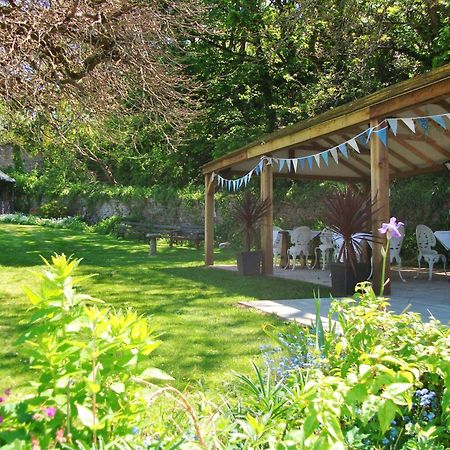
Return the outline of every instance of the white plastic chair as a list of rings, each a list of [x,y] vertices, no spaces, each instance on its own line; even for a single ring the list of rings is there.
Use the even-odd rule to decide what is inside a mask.
[[[435,263],[441,261],[443,262],[445,275],[446,275],[446,258],[443,254],[439,254],[436,250],[432,249],[436,244],[436,239],[433,232],[430,228],[423,224],[419,224],[416,228],[416,237],[418,249],[418,269],[415,277],[414,278],[418,277],[421,266],[421,260],[423,259],[429,266],[429,275],[428,280],[432,280],[432,275],[433,267]]]
[[[325,270],[329,264],[331,260],[331,256],[335,248],[333,237],[333,233],[329,228],[324,228],[319,236],[320,241],[320,245],[316,247],[314,251],[315,255],[315,260],[313,268],[315,268],[318,260],[318,256],[317,254],[319,250],[321,252],[322,262],[322,270]]]
[[[305,259],[305,265],[307,265],[307,261],[309,256],[309,244],[312,237],[310,228],[306,226],[302,226],[294,229],[291,233],[291,240],[294,245],[288,249],[288,255],[289,263],[291,258],[293,259],[292,264],[292,270],[295,270],[296,260],[298,256],[300,264],[303,256]]]
[[[397,266],[399,277],[404,283],[405,281],[401,273],[401,267],[402,261],[400,253],[405,235],[405,230],[403,225],[400,225],[398,229],[401,235],[400,237],[392,237],[390,241],[389,253],[391,265],[395,259],[396,264],[397,262],[398,268]]]
[[[281,254],[282,236],[279,232],[283,230],[279,227],[275,226],[273,228],[273,260],[274,268],[276,265],[276,261],[279,256],[281,259]]]

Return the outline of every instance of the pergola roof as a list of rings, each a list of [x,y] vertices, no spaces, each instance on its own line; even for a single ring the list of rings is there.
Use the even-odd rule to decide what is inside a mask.
[[[380,122],[386,118],[403,118],[438,115],[450,112],[450,64],[430,72],[388,87],[366,97],[330,110],[315,117],[281,129],[220,158],[205,164],[202,168],[204,174],[217,173],[228,176],[245,174],[254,167],[263,155],[279,158],[296,158],[311,155],[336,146],[359,134],[368,128],[370,121],[376,119]],[[428,134],[418,126],[415,133],[399,120],[397,135],[389,134],[388,138],[390,178],[408,177],[419,174],[444,170],[443,163],[450,160],[450,131],[444,128],[430,119]],[[360,153],[352,152],[348,159],[340,157],[339,164],[332,163],[317,165],[311,170],[307,167],[302,171],[288,173],[286,166],[281,172],[274,170],[274,176],[309,179],[323,179],[357,181],[371,179],[369,143],[364,146],[359,143]]]

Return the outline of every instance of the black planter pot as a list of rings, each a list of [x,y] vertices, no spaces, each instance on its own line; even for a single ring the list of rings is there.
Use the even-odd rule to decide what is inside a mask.
[[[355,287],[357,283],[367,280],[370,273],[370,265],[366,263],[356,263],[354,271],[351,265],[346,265],[342,263],[331,263],[331,273],[332,285],[331,294],[336,297],[349,296],[353,295],[355,292]]]
[[[251,276],[260,275],[261,273],[262,251],[252,251],[248,252],[242,252],[237,254],[237,267],[240,274],[244,276]]]

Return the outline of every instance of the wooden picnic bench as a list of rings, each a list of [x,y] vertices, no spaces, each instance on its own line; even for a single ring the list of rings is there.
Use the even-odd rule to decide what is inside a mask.
[[[166,225],[145,223],[141,222],[124,221],[120,224],[118,236],[127,237],[131,236],[150,241],[149,242],[149,255],[156,255],[157,249],[156,244],[157,238],[168,238],[170,247],[171,247],[175,244],[184,243],[186,240],[195,243],[197,250],[200,246],[200,242],[204,240],[204,231],[202,227],[188,224]]]

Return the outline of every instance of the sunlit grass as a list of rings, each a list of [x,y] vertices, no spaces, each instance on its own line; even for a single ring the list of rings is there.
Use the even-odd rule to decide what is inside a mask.
[[[29,226],[5,225],[0,225],[0,355],[0,388],[15,386],[21,387],[32,376],[25,361],[20,358],[20,348],[15,347],[15,341],[23,328],[19,321],[27,318],[27,303],[21,287],[35,285],[35,280],[32,271],[42,270],[41,255],[47,258],[55,252],[84,258],[79,270],[84,274],[97,273],[95,277],[88,280],[82,290],[118,308],[133,307],[142,314],[151,316],[162,335],[163,344],[151,357],[149,364],[162,368],[174,376],[178,387],[183,388],[188,384],[200,383],[208,387],[217,387],[232,376],[231,371],[249,372],[252,358],[257,358],[260,346],[270,341],[261,329],[264,323],[281,324],[276,318],[238,307],[237,302],[241,300],[303,298],[312,298],[313,285],[284,279],[242,277],[236,273],[202,267],[203,251],[188,247],[170,247],[158,242],[158,256],[148,257],[148,246],[143,243],[119,240],[94,234]],[[231,263],[235,260],[232,252],[217,251],[216,260],[220,263]]]

